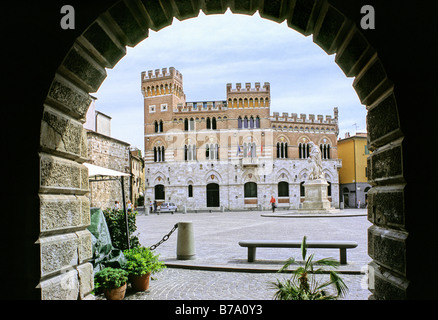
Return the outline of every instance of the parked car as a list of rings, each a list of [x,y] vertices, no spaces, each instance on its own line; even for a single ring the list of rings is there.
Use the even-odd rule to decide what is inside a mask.
[[[177,212],[177,206],[173,203],[167,202],[163,202],[160,207],[159,211],[162,212],[171,212],[173,214],[175,212]]]

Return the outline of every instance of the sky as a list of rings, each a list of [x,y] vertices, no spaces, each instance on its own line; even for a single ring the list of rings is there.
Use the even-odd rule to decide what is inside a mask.
[[[232,14],[228,11],[223,15],[204,15],[201,11],[198,17],[182,21],[175,19],[171,25],[157,32],[149,30],[149,37],[133,48],[127,48],[127,55],[119,61],[113,69],[107,69],[107,77],[97,92],[92,95],[98,98],[95,109],[111,117],[111,136],[124,141],[144,151],[143,127],[144,105],[141,89],[141,72],[151,70],[173,67],[182,73],[184,90],[186,101],[205,101],[226,100],[226,84],[242,83],[243,88],[248,81],[254,87],[254,82],[269,82],[271,89],[271,113],[280,112],[314,114],[333,115],[333,107],[339,107],[339,137],[343,139],[347,131],[352,135],[358,132],[366,132],[366,109],[360,102],[352,86],[354,78],[348,78],[334,61],[335,55],[328,55],[312,41],[312,36],[306,37],[287,26],[286,21],[280,24],[261,18],[257,12],[252,16]]]

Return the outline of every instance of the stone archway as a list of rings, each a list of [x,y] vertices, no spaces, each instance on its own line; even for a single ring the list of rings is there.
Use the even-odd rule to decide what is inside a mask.
[[[353,85],[361,101],[368,109],[367,121],[370,149],[374,151],[369,159],[370,180],[373,186],[369,193],[368,219],[374,224],[369,230],[369,254],[373,259],[373,298],[384,299],[436,297],[436,278],[424,280],[424,275],[433,265],[424,261],[417,247],[431,242],[436,218],[424,210],[414,210],[423,205],[409,201],[419,195],[418,186],[428,181],[423,177],[415,176],[410,169],[415,163],[432,164],[431,160],[409,151],[409,146],[419,147],[414,132],[407,126],[411,118],[422,119],[410,111],[411,105],[434,105],[433,85],[419,75],[428,75],[427,67],[433,68],[437,50],[431,45],[436,37],[436,21],[431,14],[438,9],[436,3],[391,9],[390,4],[373,3],[377,13],[381,12],[378,29],[365,31],[360,29],[360,2],[344,2],[336,0],[314,1],[291,0],[277,1],[194,1],[156,0],[147,2],[126,0],[88,4],[89,8],[73,3],[77,11],[77,28],[70,33],[52,32],[50,41],[57,41],[58,51],[45,50],[45,55],[34,53],[45,67],[26,102],[34,117],[28,129],[40,134],[26,142],[31,153],[30,176],[39,183],[31,185],[24,214],[26,235],[9,249],[13,253],[15,272],[26,273],[23,290],[15,296],[49,299],[86,299],[91,291],[92,275],[89,260],[91,253],[91,238],[86,229],[89,222],[89,204],[85,195],[88,190],[87,169],[81,164],[87,159],[86,142],[82,122],[90,102],[89,94],[96,91],[106,76],[105,68],[111,68],[126,54],[125,46],[133,46],[148,36],[148,29],[158,30],[172,23],[172,18],[185,19],[196,17],[201,8],[206,14],[223,14],[229,6],[233,13],[252,14],[258,10],[262,17],[278,22],[286,19],[289,26],[307,36],[313,33],[313,41],[329,54],[336,53],[335,61],[348,77],[355,77]],[[422,22],[435,21],[424,28],[409,24],[410,31],[398,26],[395,12],[406,17],[416,13]],[[407,36],[415,40],[416,50],[407,58],[402,49]],[[45,23],[53,28],[55,23],[59,26],[59,9],[56,5],[52,15]],[[72,280],[67,287],[63,286],[63,279],[67,273]],[[40,48],[55,46],[41,39]],[[33,11],[42,12],[47,8],[44,3]],[[41,34],[29,40],[32,44],[41,38]],[[41,102],[40,92],[47,92],[46,98]],[[17,226],[17,222],[8,220],[8,225]],[[21,52],[18,58],[27,61]],[[418,266],[418,259],[423,260],[422,266]],[[28,78],[36,76],[28,72]],[[56,67],[56,75],[51,73]]]

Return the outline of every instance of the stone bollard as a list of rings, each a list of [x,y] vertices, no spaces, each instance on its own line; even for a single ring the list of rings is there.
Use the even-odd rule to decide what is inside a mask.
[[[192,222],[179,222],[178,225],[177,248],[177,260],[188,260],[195,259],[195,243],[194,238],[193,227]]]

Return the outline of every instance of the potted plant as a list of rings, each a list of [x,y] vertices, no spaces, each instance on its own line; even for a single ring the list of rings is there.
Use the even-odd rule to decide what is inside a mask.
[[[132,286],[133,290],[138,291],[145,291],[149,289],[149,285],[150,279],[151,274],[161,271],[166,266],[163,262],[158,260],[159,256],[158,254],[155,255],[149,248],[143,247],[136,247],[131,249],[123,251],[126,259],[126,263],[124,267],[129,274],[129,280]]]
[[[103,269],[95,274],[96,291],[101,287],[103,288],[105,297],[109,300],[123,300],[125,295],[126,289],[126,283],[128,280],[128,272],[122,269],[108,267]]]
[[[346,294],[348,289],[344,282],[336,272],[331,270],[329,280],[321,284],[316,281],[314,274],[320,274],[324,272],[321,268],[315,269],[315,265],[320,265],[332,267],[337,267],[339,262],[331,258],[327,258],[313,261],[313,254],[306,259],[307,248],[306,241],[306,236],[304,236],[301,246],[302,256],[304,262],[304,266],[300,266],[297,270],[293,271],[291,278],[286,280],[283,282],[277,279],[277,283],[272,283],[277,290],[275,294],[274,298],[280,300],[334,300]],[[295,258],[290,258],[278,272],[283,272],[287,269],[289,265],[295,262]],[[337,294],[330,294],[324,289],[329,286],[333,286]]]

